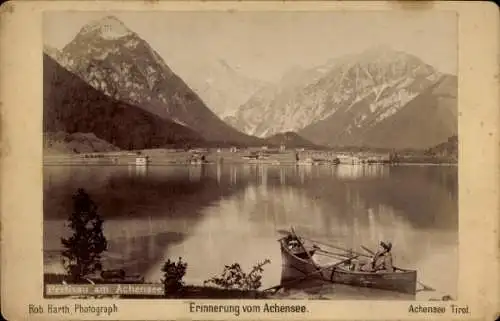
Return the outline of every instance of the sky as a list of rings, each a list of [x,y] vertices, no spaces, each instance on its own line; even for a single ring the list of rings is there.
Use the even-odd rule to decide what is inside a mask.
[[[385,45],[414,55],[443,72],[457,74],[458,35],[456,14],[452,12],[347,12],[279,12],[275,11],[255,12],[166,12],[76,12],[45,12],[44,19],[44,43],[59,49],[71,41],[85,24],[112,14],[150,44],[163,58],[170,67],[179,74],[192,72],[197,66],[210,65],[222,59],[234,69],[246,76],[265,81],[276,82],[289,70],[295,67],[309,68],[317,66],[344,55],[354,54],[377,45]]]

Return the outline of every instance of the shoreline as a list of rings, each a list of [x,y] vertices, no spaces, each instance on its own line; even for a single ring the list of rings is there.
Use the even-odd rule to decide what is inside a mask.
[[[445,292],[440,291],[429,293],[403,294],[395,292],[382,290],[377,290],[377,297],[372,294],[368,296],[364,295],[362,291],[371,289],[367,289],[339,284],[326,284],[324,289],[329,289],[331,290],[321,291],[322,286],[314,286],[306,288],[297,288],[283,289],[275,293],[268,291],[256,290],[227,289],[210,286],[186,284],[178,292],[167,294],[162,293],[157,295],[143,294],[119,294],[55,295],[46,295],[46,285],[63,285],[62,281],[56,282],[55,278],[59,279],[63,279],[65,275],[57,275],[44,272],[43,293],[44,298],[49,299],[112,299],[130,300],[139,299],[162,300],[184,300],[188,299],[227,300],[236,300],[240,299],[255,300],[269,299],[274,300],[340,300],[353,299],[361,297],[365,300],[379,300],[382,296],[385,300],[398,301],[444,301]],[[120,283],[98,283],[95,285],[126,285],[131,284],[126,282]],[[164,286],[159,282],[157,283],[145,282],[138,285],[159,285]],[[341,293],[337,293],[339,288],[345,290]],[[345,292],[347,286],[351,291]],[[76,286],[83,284],[74,284]],[[73,284],[66,284],[70,286]]]
[[[334,167],[338,166],[343,167],[349,166],[350,167],[367,167],[374,166],[407,167],[411,166],[432,167],[442,166],[443,167],[458,167],[459,163],[417,163],[419,162],[412,163],[388,164],[381,163],[371,164],[351,164],[347,163],[335,164],[302,164],[279,162],[281,163],[265,162],[258,163],[254,162],[224,162],[219,165],[254,165],[258,166],[261,165],[289,167],[310,167],[314,166],[321,167]],[[182,166],[196,167],[203,166],[217,165],[217,163],[207,163],[197,164],[174,162],[154,163],[146,165],[137,165],[133,163],[123,164],[106,163],[84,162],[44,162],[43,166],[51,167],[52,166],[91,166],[126,167],[133,166],[139,168],[155,167]]]
[[[251,152],[200,152],[143,151],[136,153],[119,153],[115,152],[80,154],[49,154],[43,155],[43,166],[70,165],[128,166],[136,166],[140,167],[153,166],[192,165],[196,166],[207,165],[237,164],[260,165],[301,166],[382,166],[413,166],[417,165],[428,166],[458,166],[458,162],[447,157],[434,158],[415,156],[404,156],[397,162],[391,162],[378,155],[371,156],[363,155],[347,155],[338,153],[313,151],[307,152],[299,152],[299,160],[297,161],[295,152],[276,152],[261,154],[255,151]],[[200,160],[201,155],[205,155],[205,161]]]

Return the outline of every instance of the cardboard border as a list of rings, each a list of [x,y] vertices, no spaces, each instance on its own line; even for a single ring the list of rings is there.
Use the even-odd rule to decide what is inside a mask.
[[[110,1],[106,2],[62,1],[17,1],[4,3],[1,8],[0,32],[1,50],[0,54],[1,78],[0,87],[2,127],[2,170],[1,174],[2,252],[1,284],[2,288],[2,313],[6,319],[69,319],[66,315],[28,315],[28,304],[45,305],[52,302],[41,297],[43,263],[42,256],[42,126],[42,11],[47,10],[182,10],[342,10],[349,11],[382,10],[401,11],[451,10],[458,12],[459,18],[459,184],[459,304],[468,305],[472,314],[464,315],[408,314],[409,302],[374,301],[305,301],[309,312],[305,314],[245,314],[238,317],[228,314],[190,314],[187,300],[162,301],[158,300],[84,300],[77,303],[99,306],[117,304],[120,312],[97,319],[178,319],[219,320],[242,319],[339,320],[350,319],[377,320],[400,319],[493,319],[499,296],[498,216],[500,205],[498,191],[500,174],[499,157],[499,133],[500,123],[498,79],[499,55],[499,20],[498,9],[493,2],[378,2],[372,1],[332,2],[208,2]],[[223,303],[252,304],[256,301],[232,300]],[[295,300],[268,301],[280,304],[299,303]],[[78,319],[96,319],[94,314],[78,315]],[[445,302],[420,302],[424,305],[450,305]],[[75,304],[75,300],[56,300],[57,304]],[[215,300],[199,300],[198,302],[219,302]]]

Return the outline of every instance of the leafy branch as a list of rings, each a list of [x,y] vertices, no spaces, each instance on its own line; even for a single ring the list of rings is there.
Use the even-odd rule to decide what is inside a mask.
[[[252,270],[248,274],[243,271],[239,263],[234,263],[231,265],[226,265],[221,275],[219,276],[215,276],[203,282],[205,286],[210,284],[226,289],[255,290],[261,287],[262,274],[264,270],[263,266],[270,263],[270,259],[267,259],[262,262],[260,262],[252,267]]]

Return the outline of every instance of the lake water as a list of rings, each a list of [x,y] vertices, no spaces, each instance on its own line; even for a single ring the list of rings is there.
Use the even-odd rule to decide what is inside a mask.
[[[97,204],[104,219],[104,232],[110,246],[103,259],[104,268],[124,268],[128,273],[142,273],[147,281],[158,282],[161,277],[161,266],[167,258],[176,259],[180,256],[189,264],[184,281],[191,284],[202,284],[204,280],[221,273],[225,265],[239,262],[246,271],[255,263],[268,259],[272,262],[264,267],[263,288],[279,284],[281,274],[281,258],[277,239],[282,236],[279,231],[294,227],[298,234],[314,239],[357,249],[362,245],[375,249],[380,239],[393,242],[393,257],[396,266],[418,270],[419,279],[442,292],[456,296],[458,260],[458,175],[456,166],[403,166],[347,165],[331,166],[215,165],[198,166],[118,167],[106,166],[45,166],[44,171],[44,272],[62,272],[59,253],[61,249],[60,238],[69,234],[64,222],[72,210],[71,196],[79,187],[85,188]]]

